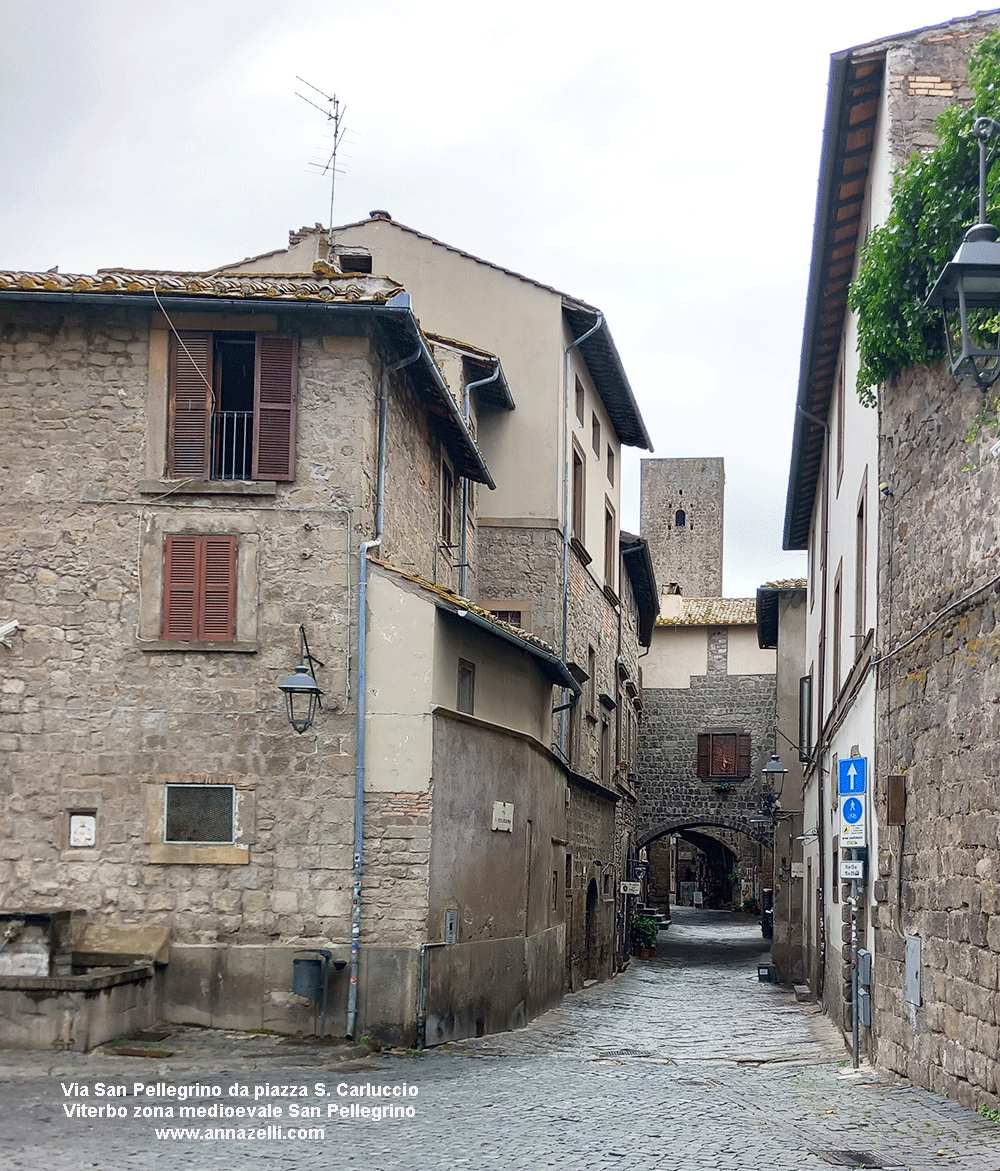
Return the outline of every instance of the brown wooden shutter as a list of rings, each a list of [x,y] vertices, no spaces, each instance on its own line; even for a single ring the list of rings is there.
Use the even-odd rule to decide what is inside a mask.
[[[207,536],[202,539],[204,546],[204,564],[200,639],[204,641],[219,641],[230,642],[235,640],[237,536]]]
[[[747,734],[740,734],[737,738],[737,765],[736,774],[739,778],[751,776],[751,737]]]
[[[698,734],[697,741],[697,775],[700,777],[707,777],[711,775],[711,741],[712,739],[710,734]]]
[[[234,536],[170,536],[166,537],[162,638],[166,641],[197,641],[230,642],[235,640],[236,564],[238,538]]]
[[[213,405],[212,383],[213,373],[213,335],[209,332],[180,331],[179,340],[171,333],[168,381],[170,414],[168,440],[167,474],[171,477],[205,479],[209,474],[209,436]]]
[[[256,342],[255,389],[255,421],[253,451],[253,478],[292,482],[295,472],[295,452],[298,338],[294,336],[258,333]]]
[[[165,550],[164,590],[163,608],[162,639],[169,641],[194,641],[197,637],[197,624],[199,564],[199,537],[167,536]]]

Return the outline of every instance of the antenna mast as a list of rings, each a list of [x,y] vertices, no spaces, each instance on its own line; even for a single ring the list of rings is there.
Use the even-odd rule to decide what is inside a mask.
[[[308,165],[316,168],[321,175],[330,174],[330,195],[329,228],[333,227],[333,217],[336,176],[338,172],[336,163],[338,150],[346,129],[341,123],[346,112],[346,106],[342,108],[336,95],[328,95],[301,77],[296,76],[296,80],[300,81],[322,97],[329,106],[325,108],[306,96],[296,91],[297,96],[324,115],[328,124],[332,124],[332,149],[325,163],[312,162]]]

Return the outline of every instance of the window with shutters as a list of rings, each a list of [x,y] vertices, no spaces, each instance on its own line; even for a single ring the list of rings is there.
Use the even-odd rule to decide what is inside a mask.
[[[749,777],[751,773],[751,737],[747,734],[735,732],[699,733],[697,743],[697,773],[698,777],[736,779]]]
[[[170,337],[168,376],[169,410],[167,473],[170,478],[290,481],[294,480],[297,386],[298,338],[286,334],[183,330]]]
[[[166,642],[232,642],[236,636],[236,589],[238,538],[233,535],[198,535],[176,534],[165,537],[163,613],[161,637]]]

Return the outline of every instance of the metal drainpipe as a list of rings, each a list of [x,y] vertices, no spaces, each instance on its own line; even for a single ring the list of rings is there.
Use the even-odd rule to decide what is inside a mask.
[[[470,490],[468,477],[464,477],[463,482],[460,580],[459,585],[459,594],[463,597],[467,597],[468,559],[468,553],[467,534]],[[471,404],[471,391],[482,386],[495,382],[499,377],[501,367],[499,361],[493,374],[486,378],[464,384],[463,403],[464,416],[467,426],[470,424]]]
[[[380,395],[375,529],[375,537],[361,544],[359,552],[358,585],[358,684],[355,813],[351,939],[351,964],[348,1000],[346,1037],[353,1040],[357,1019],[360,923],[361,919],[361,881],[363,869],[363,833],[365,754],[367,607],[367,558],[370,550],[381,545],[383,529],[385,478],[387,405],[390,375],[417,360],[422,352],[419,348],[415,353],[384,371]]]
[[[569,388],[571,369],[571,351],[599,330],[604,322],[603,314],[598,310],[597,320],[589,330],[573,341],[565,348],[564,383],[564,465],[563,488],[563,579],[561,657],[565,665],[567,659],[568,639],[568,606],[570,555],[570,504],[569,500],[570,484],[571,430],[569,407]],[[565,707],[561,716],[560,733],[560,752],[564,762],[566,758],[568,725]],[[565,688],[562,702],[566,703]]]

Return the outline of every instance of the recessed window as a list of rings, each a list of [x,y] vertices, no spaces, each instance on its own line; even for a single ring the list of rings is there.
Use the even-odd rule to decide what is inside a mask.
[[[592,417],[592,441],[594,453],[599,457],[601,453],[601,425],[597,415],[593,412]]]
[[[238,538],[234,535],[177,535],[165,536],[163,605],[161,638],[165,641],[192,642],[233,642],[236,636],[236,590]]]
[[[607,477],[609,482],[613,487],[615,480],[615,452],[609,444],[607,450]]]
[[[458,659],[458,668],[457,710],[469,714],[473,714],[474,706],[475,663],[462,659]]]
[[[583,385],[578,376],[575,382],[575,411],[578,422],[583,425],[585,417],[585,394]]]
[[[518,610],[490,610],[491,614],[499,620],[520,628],[522,624],[522,611]]]
[[[615,513],[610,504],[606,504],[605,521],[605,559],[604,570],[605,584],[610,590],[615,590],[616,576],[615,571],[619,541]]]
[[[675,513],[675,527],[680,528],[686,526],[686,515],[684,509],[678,509]]]
[[[341,271],[346,273],[350,272],[368,274],[372,273],[372,259],[371,255],[358,253],[356,254],[341,254],[340,259],[340,267]]]
[[[582,544],[584,540],[585,492],[585,467],[583,457],[574,445],[572,456],[572,499],[571,536]]]
[[[450,546],[453,542],[454,477],[451,468],[442,460],[441,469],[441,532],[443,544]]]
[[[232,844],[235,839],[234,831],[235,787],[226,785],[167,784],[165,788],[164,842],[168,843],[189,844]]]
[[[290,481],[294,480],[298,345],[297,337],[270,333],[181,331],[171,335],[168,373],[169,419],[167,470],[171,478]]]
[[[697,766],[697,775],[701,777],[718,778],[743,778],[750,776],[751,737],[746,733],[703,733],[698,735],[697,742],[698,755]]]

